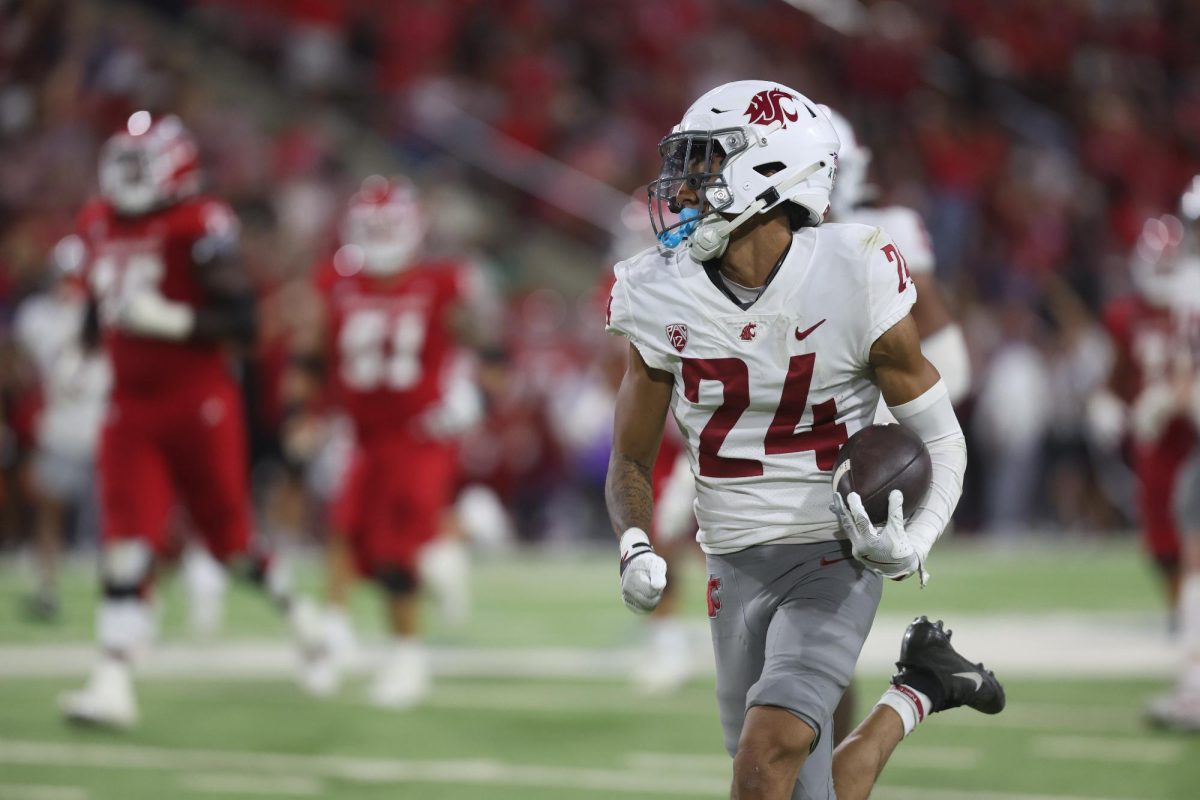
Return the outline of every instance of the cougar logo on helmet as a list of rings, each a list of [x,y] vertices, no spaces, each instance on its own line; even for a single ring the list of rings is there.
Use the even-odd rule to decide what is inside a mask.
[[[762,91],[754,95],[748,107],[743,113],[747,115],[750,124],[768,125],[777,121],[782,122],[781,127],[786,128],[786,123],[796,121],[799,115],[794,109],[790,111],[783,107],[783,101],[787,100],[794,104],[797,100],[795,96],[781,89],[776,88]]]

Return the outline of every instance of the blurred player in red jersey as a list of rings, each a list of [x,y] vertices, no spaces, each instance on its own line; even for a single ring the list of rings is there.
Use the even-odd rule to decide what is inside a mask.
[[[197,147],[178,118],[139,111],[103,147],[99,169],[101,196],[81,209],[77,231],[86,248],[85,276],[92,296],[83,330],[84,341],[100,339],[112,365],[113,387],[99,451],[102,514],[102,599],[96,630],[103,653],[84,689],[61,698],[64,715],[75,721],[125,727],[138,718],[131,677],[132,660],[150,641],[153,626],[149,597],[157,560],[166,542],[169,515],[178,499],[213,557],[265,588],[300,631],[311,612],[292,602],[282,575],[262,553],[251,553],[251,517],[243,414],[238,388],[227,366],[227,347],[248,345],[255,337],[255,305],[237,258],[237,220],[225,202],[201,195]]]
[[[466,312],[474,297],[475,276],[457,261],[420,260],[419,254],[429,223],[412,185],[371,176],[352,200],[343,223],[341,247],[315,278],[321,311],[298,343],[292,374],[285,383],[293,411],[309,410],[328,385],[331,404],[345,413],[354,425],[354,452],[331,512],[330,605],[344,609],[347,590],[356,573],[375,580],[386,595],[389,626],[394,640],[369,694],[373,703],[390,708],[412,707],[427,694],[431,680],[427,655],[418,638],[418,593],[421,554],[447,525],[457,476],[457,436],[480,417],[478,393],[466,373],[468,356],[462,342],[475,341],[479,315]],[[311,671],[308,687],[316,693],[334,692],[338,684],[338,661],[331,656]],[[306,418],[296,415],[288,426],[293,450],[302,450]]]
[[[1130,405],[1130,422],[1145,534],[1153,555],[1166,573],[1177,617],[1182,660],[1177,682],[1171,693],[1152,700],[1146,711],[1150,722],[1159,726],[1188,731],[1200,731],[1200,449],[1197,445],[1200,422],[1200,176],[1196,176],[1180,201],[1179,214],[1147,221],[1137,247],[1133,270],[1144,300],[1115,304],[1106,317],[1119,347],[1114,388]]]
[[[1168,215],[1146,221],[1131,262],[1131,275],[1136,293],[1113,300],[1104,311],[1104,323],[1114,343],[1115,359],[1107,390],[1092,398],[1089,405],[1090,426],[1094,431],[1108,430],[1107,440],[1116,440],[1126,433],[1137,483],[1140,522],[1145,545],[1162,574],[1169,603],[1174,608],[1179,599],[1181,540],[1172,512],[1173,498],[1180,469],[1197,446],[1196,426],[1187,413],[1178,387],[1194,356],[1184,323],[1189,317],[1187,306],[1196,304],[1194,278],[1197,268],[1194,235],[1177,216]]]

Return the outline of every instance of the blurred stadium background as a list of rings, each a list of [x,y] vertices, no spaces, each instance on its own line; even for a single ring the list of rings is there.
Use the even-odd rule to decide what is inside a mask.
[[[699,555],[682,579],[697,678],[676,695],[639,695],[628,683],[646,631],[619,604],[613,548],[601,497],[613,401],[601,306],[610,263],[645,242],[644,184],[658,172],[657,143],[696,94],[724,80],[768,76],[840,109],[871,148],[882,198],[920,210],[968,342],[975,380],[961,415],[972,455],[954,537],[938,546],[931,586],[890,586],[860,667],[867,700],[888,673],[900,631],[915,612],[941,615],[1010,685],[1010,708],[998,718],[940,717],[901,746],[874,797],[985,800],[1200,798],[1200,742],[1147,730],[1140,717],[1147,697],[1168,688],[1178,663],[1158,577],[1138,546],[1134,475],[1115,449],[1086,424],[1088,400],[1106,382],[1114,352],[1100,321],[1105,303],[1132,290],[1127,264],[1145,219],[1173,210],[1200,162],[1200,5],[1172,0],[864,0],[616,0],[591,4],[566,0],[170,0],[166,2],[0,0],[0,686],[0,798],[321,797],[487,798],[722,797],[729,778],[715,715]],[[463,448],[466,480],[492,489],[505,510],[480,524],[469,619],[452,625],[429,610],[437,686],[429,704],[401,715],[368,708],[354,690],[321,702],[295,689],[281,626],[239,589],[232,589],[218,637],[194,638],[178,585],[163,587],[160,649],[143,667],[143,726],[121,736],[65,728],[53,700],[88,669],[95,590],[95,513],[73,508],[57,620],[30,620],[32,504],[28,475],[39,397],[37,376],[10,334],[23,305],[50,285],[54,248],[95,186],[97,148],[137,108],[177,112],[198,138],[211,186],[242,218],[244,257],[261,296],[261,342],[240,364],[256,441],[271,442],[281,415],[274,388],[285,357],[294,289],[329,251],[343,204],[366,173],[403,173],[415,179],[434,219],[433,247],[467,255],[491,274],[503,303],[503,353],[481,373],[490,415]],[[317,491],[300,514],[277,508],[271,448],[262,446],[252,475],[263,528],[291,550],[302,585],[316,592],[323,514]],[[368,643],[383,635],[372,597],[363,590],[353,607]]]

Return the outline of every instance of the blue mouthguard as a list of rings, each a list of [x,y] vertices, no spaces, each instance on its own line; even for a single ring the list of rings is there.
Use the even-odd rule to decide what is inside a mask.
[[[674,248],[688,238],[698,225],[700,214],[697,209],[690,207],[684,207],[678,215],[682,223],[658,235],[659,241],[668,248]]]

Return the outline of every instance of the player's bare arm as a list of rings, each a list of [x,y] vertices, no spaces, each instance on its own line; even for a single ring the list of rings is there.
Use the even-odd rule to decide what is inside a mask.
[[[902,320],[880,336],[871,347],[869,361],[874,370],[874,378],[890,410],[899,423],[916,433],[928,449],[933,467],[930,489],[923,503],[906,523],[903,511],[903,495],[894,490],[889,497],[889,514],[886,523],[878,528],[870,521],[859,498],[853,492],[844,502],[839,495],[833,499],[844,529],[852,541],[856,558],[886,578],[900,579],[919,573],[923,585],[929,576],[924,567],[931,549],[946,527],[960,497],[966,462],[965,440],[952,407],[947,389],[936,370],[922,354],[916,322],[907,314]]]
[[[653,506],[651,472],[659,449],[674,378],[668,373],[649,367],[634,346],[630,345],[628,365],[618,392],[615,413],[613,448],[606,480],[606,502],[612,525],[618,537],[631,528],[650,530]]]
[[[648,535],[653,517],[652,468],[658,453],[673,386],[673,378],[669,373],[649,367],[635,347],[630,344],[628,365],[617,395],[613,444],[606,481],[606,502],[612,524],[620,540],[622,597],[627,607],[637,613],[649,613],[658,605],[666,584],[666,563],[650,546]]]
[[[939,379],[938,372],[922,353],[918,328],[915,318],[910,314],[880,336],[871,347],[869,360],[875,372],[874,381],[879,388],[887,405],[896,406],[913,400],[931,388]]]

